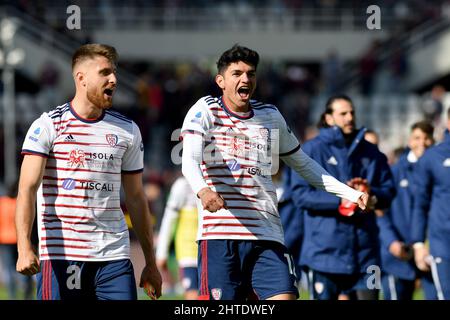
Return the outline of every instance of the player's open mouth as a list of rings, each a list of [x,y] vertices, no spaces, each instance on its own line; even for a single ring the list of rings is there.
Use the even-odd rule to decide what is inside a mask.
[[[108,88],[104,90],[104,94],[108,97],[111,98],[113,94],[114,90],[109,88]]]
[[[238,93],[242,100],[243,99],[248,99],[250,94],[250,88],[246,86],[245,86],[238,88]]]

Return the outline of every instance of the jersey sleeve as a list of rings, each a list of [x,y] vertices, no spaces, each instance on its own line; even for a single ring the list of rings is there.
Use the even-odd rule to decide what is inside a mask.
[[[133,131],[133,136],[131,144],[128,147],[123,156],[122,163],[122,167],[121,169],[123,173],[128,173],[139,172],[143,171],[143,154],[144,148],[140,131],[137,125],[132,121],[133,128],[132,133]]]
[[[187,113],[184,119],[183,124],[181,131],[182,138],[185,134],[190,133],[197,134],[206,135],[208,131],[211,127],[211,119],[207,109],[205,106],[206,102],[202,98],[195,103],[190,109]]]
[[[52,148],[56,133],[51,120],[45,112],[41,117],[35,120],[30,127],[26,135],[22,148],[22,155],[29,154],[39,155],[47,158]]]
[[[276,114],[278,121],[279,148],[279,152],[280,156],[286,156],[295,152],[300,149],[300,144],[298,140],[292,131],[287,124],[283,116],[277,110]]]

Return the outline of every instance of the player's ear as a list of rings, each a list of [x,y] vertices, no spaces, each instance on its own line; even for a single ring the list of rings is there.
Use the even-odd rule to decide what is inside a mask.
[[[221,89],[225,89],[225,81],[223,75],[219,74],[217,74],[215,78],[216,83]]]
[[[82,86],[86,86],[86,81],[85,81],[86,79],[84,73],[80,71],[78,71],[77,73],[76,71],[75,77],[76,81]]]

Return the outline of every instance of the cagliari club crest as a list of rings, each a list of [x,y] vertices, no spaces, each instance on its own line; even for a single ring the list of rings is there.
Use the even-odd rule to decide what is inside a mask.
[[[111,147],[115,147],[117,145],[118,141],[118,136],[114,134],[106,134],[106,139],[108,143]]]

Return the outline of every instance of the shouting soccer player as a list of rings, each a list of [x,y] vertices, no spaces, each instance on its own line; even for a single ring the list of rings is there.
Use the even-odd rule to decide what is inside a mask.
[[[120,204],[120,187],[124,188],[127,208],[144,253],[146,264],[141,276],[140,283],[155,299],[161,295],[161,277],[157,269],[154,256],[150,215],[142,184],[143,158],[143,146],[140,132],[135,123],[118,113],[108,110],[112,105],[112,97],[116,87],[116,67],[117,53],[113,47],[97,44],[88,44],[80,47],[73,55],[72,68],[76,89],[75,97],[72,101],[44,114],[31,125],[24,142],[22,152],[24,156],[21,171],[16,216],[18,251],[17,271],[27,275],[38,274],[38,299],[46,300],[61,299],[106,299],[135,300],[137,296],[133,267],[129,255],[130,243],[128,230]],[[37,216],[39,239],[39,257],[33,250],[30,238],[31,230],[36,215],[35,208],[36,193],[37,197]]]
[[[312,185],[356,203],[364,210],[368,201],[368,194],[357,191],[335,179],[302,151],[298,141],[275,106],[251,100],[256,84],[256,71],[259,60],[258,52],[236,45],[223,53],[217,64],[218,72],[215,81],[224,94],[219,98],[208,96],[201,98],[187,113],[182,127],[183,147],[182,171],[196,195],[200,198],[198,238],[199,242],[199,273],[200,299],[210,299],[243,300],[248,298],[271,299],[296,299],[298,294],[294,264],[283,243],[283,232],[277,208],[277,197],[271,177],[275,170],[278,157],[304,177]]]

